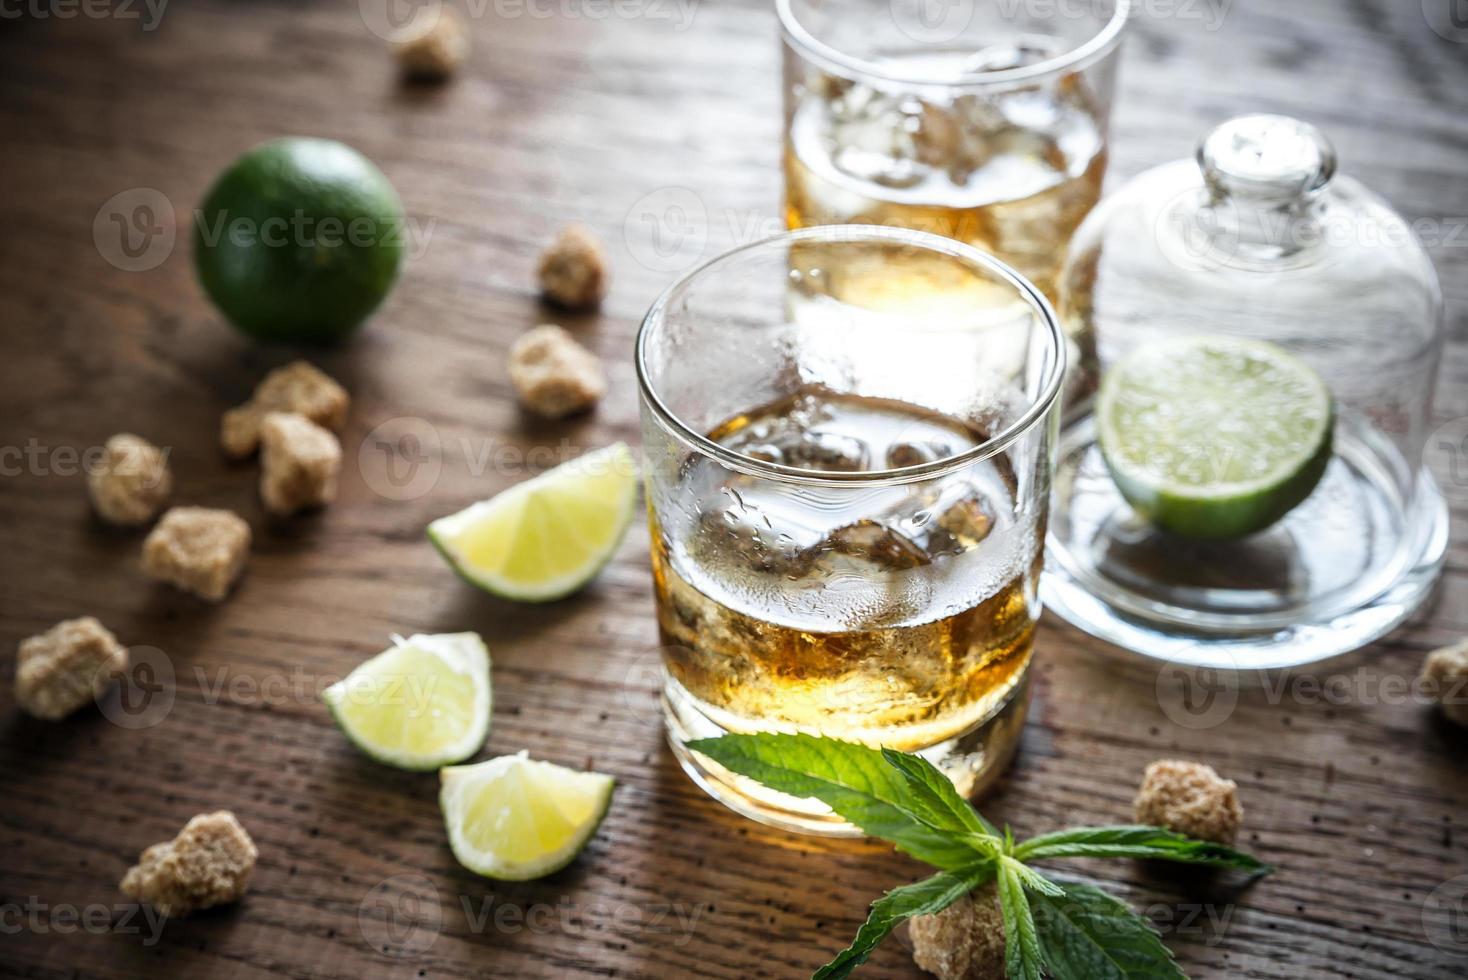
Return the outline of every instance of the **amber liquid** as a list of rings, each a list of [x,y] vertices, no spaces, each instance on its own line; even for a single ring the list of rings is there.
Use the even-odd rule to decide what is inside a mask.
[[[1051,89],[1023,90],[986,99],[966,94],[928,103],[825,77],[793,112],[784,152],[787,227],[856,223],[918,229],[965,242],[1001,258],[1033,282],[1053,300],[1065,250],[1075,230],[1099,199],[1107,160],[1099,110],[1079,76],[1070,76]]]
[[[691,461],[685,472],[689,521],[677,527],[654,520],[653,570],[664,661],[671,678],[709,720],[726,731],[803,731],[907,750],[926,748],[963,734],[993,716],[1013,695],[1031,655],[1036,615],[1037,532],[1012,518],[1014,479],[1002,460],[974,464],[955,476],[901,488],[832,496],[778,487]],[[862,470],[938,459],[977,445],[983,432],[904,403],[836,395],[813,389],[737,416],[708,433],[711,439],[748,455],[818,470]]]

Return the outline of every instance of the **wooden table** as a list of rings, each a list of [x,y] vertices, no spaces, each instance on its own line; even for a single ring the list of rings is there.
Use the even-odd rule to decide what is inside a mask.
[[[729,814],[682,775],[662,741],[644,527],[640,523],[592,589],[548,608],[510,606],[461,585],[422,539],[427,521],[516,482],[570,450],[638,436],[631,344],[640,315],[673,274],[647,259],[652,226],[670,200],[693,200],[706,255],[777,227],[779,107],[774,14],[753,0],[640,8],[644,16],[592,18],[586,4],[475,6],[473,63],[443,89],[400,86],[389,51],[350,2],[199,2],[167,7],[155,30],[141,3],[105,18],[56,2],[0,23],[0,432],[7,468],[0,490],[0,668],[8,678],[16,642],[68,616],[96,614],[172,683],[144,727],[121,727],[92,709],[58,725],[31,721],[0,696],[0,975],[22,977],[789,977],[807,975],[849,940],[872,897],[923,872],[883,844],[790,837]],[[1035,701],[1019,762],[984,810],[1026,833],[1125,820],[1141,768],[1158,755],[1201,758],[1237,780],[1248,812],[1244,842],[1282,870],[1244,891],[1120,862],[1074,866],[1152,915],[1192,976],[1463,977],[1465,944],[1431,945],[1422,912],[1432,890],[1468,871],[1468,734],[1390,693],[1388,680],[1413,676],[1425,651],[1468,633],[1468,553],[1457,545],[1437,599],[1414,623],[1331,673],[1343,698],[1247,691],[1223,726],[1199,731],[1175,724],[1159,706],[1154,670],[1117,667],[1087,638],[1048,617],[1040,634]],[[1468,413],[1468,45],[1433,32],[1415,0],[1200,1],[1146,8],[1128,44],[1114,129],[1114,180],[1189,151],[1204,129],[1239,110],[1279,110],[1319,122],[1337,142],[1343,164],[1440,237],[1432,249],[1448,291],[1451,338],[1436,409],[1442,421]],[[225,463],[214,442],[218,416],[291,351],[258,349],[229,331],[199,291],[182,235],[210,178],[251,143],[288,132],[340,138],[364,151],[393,179],[420,234],[402,282],[367,330],[317,360],[354,393],[341,498],[324,514],[285,522],[267,520],[257,500],[255,466]],[[494,884],[461,870],[444,844],[434,779],[366,761],[338,735],[315,692],[385,645],[389,633],[479,630],[493,647],[496,709],[487,755],[518,751],[614,774],[620,784],[610,817],[578,863],[540,883]],[[128,429],[171,447],[179,500],[238,509],[257,531],[248,576],[230,601],[213,608],[149,583],[138,572],[140,535],[105,530],[91,518],[74,454]],[[585,220],[611,244],[616,282],[602,314],[561,319],[610,362],[611,394],[592,419],[555,426],[530,423],[514,407],[504,362],[510,340],[549,315],[537,302],[531,269],[537,248],[569,219]],[[169,924],[155,943],[145,919],[124,910],[116,882],[144,846],[171,836],[191,814],[232,808],[261,847],[253,889],[241,905]],[[429,475],[405,500],[385,480],[378,431],[421,436]],[[144,202],[165,232],[123,255],[110,213],[131,216]],[[864,976],[919,977],[898,939],[876,953]],[[1468,492],[1455,485],[1455,532],[1464,532]]]

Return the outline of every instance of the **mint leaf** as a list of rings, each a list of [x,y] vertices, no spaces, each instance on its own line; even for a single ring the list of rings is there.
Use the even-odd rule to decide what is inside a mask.
[[[1194,839],[1162,828],[1138,825],[1121,825],[1105,827],[1077,828],[1032,838],[1015,847],[1014,856],[1024,862],[1059,857],[1115,857],[1148,858],[1229,868],[1253,874],[1266,874],[1273,870],[1269,865],[1245,853],[1224,845]]]
[[[869,916],[850,945],[831,962],[813,974],[812,980],[842,980],[866,960],[872,951],[901,921],[916,915],[931,914],[941,911],[972,890],[988,881],[994,874],[993,862],[983,862],[956,872],[943,872],[919,882],[891,890],[872,904]]]
[[[1020,876],[1014,871],[1011,863],[1001,863],[997,870],[997,889],[1000,900],[1006,943],[1006,974],[1009,980],[1041,980],[1043,960],[1034,919]]]
[[[881,752],[884,759],[905,776],[914,797],[922,801],[944,824],[958,831],[996,838],[994,843],[999,844],[999,831],[983,817],[969,802],[959,795],[951,780],[929,762],[919,756],[883,748]]]
[[[1032,891],[1051,896],[1059,896],[1063,894],[1063,889],[1038,872],[1028,867],[1013,857],[1006,855],[999,858],[1000,865],[1014,873],[1025,887]]]
[[[687,746],[735,773],[751,778],[772,789],[798,797],[814,797],[870,836],[882,838],[915,858],[943,870],[954,870],[974,864],[978,852],[948,832],[929,826],[914,808],[907,778],[884,759],[881,751],[852,743],[800,734],[732,734],[688,742]]]
[[[1045,968],[1055,980],[1187,980],[1148,921],[1102,891],[1086,884],[1068,884],[1063,896],[1036,895],[1032,900],[1033,920],[1044,949]]]

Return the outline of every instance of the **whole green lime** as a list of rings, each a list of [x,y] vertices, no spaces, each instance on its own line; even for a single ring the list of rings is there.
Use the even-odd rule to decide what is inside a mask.
[[[348,336],[381,303],[395,281],[404,248],[406,230],[401,201],[388,179],[364,155],[341,143],[325,139],[285,138],[261,144],[241,156],[217,179],[195,217],[195,265],[207,294],[236,328],[257,340],[302,343],[332,342]]]

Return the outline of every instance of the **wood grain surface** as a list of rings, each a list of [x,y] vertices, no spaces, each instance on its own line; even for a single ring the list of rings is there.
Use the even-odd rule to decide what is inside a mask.
[[[0,673],[10,677],[16,642],[68,616],[96,614],[146,663],[123,703],[52,725],[26,718],[0,684],[0,975],[37,978],[492,977],[804,977],[848,942],[873,897],[924,872],[882,844],[791,837],[729,814],[682,775],[662,741],[645,525],[636,525],[613,563],[585,594],[544,608],[509,605],[462,586],[422,539],[424,524],[584,448],[638,436],[631,344],[640,315],[673,275],[659,250],[681,229],[703,256],[778,227],[780,118],[774,12],[756,0],[479,3],[467,8],[476,48],[461,78],[439,89],[400,85],[389,50],[352,2],[202,0],[150,8],[32,0],[0,6]],[[1468,634],[1468,487],[1450,457],[1432,459],[1455,505],[1455,543],[1438,597],[1410,626],[1319,676],[1334,686],[1246,689],[1223,724],[1194,729],[1171,720],[1152,669],[1125,666],[1050,616],[1040,631],[1034,704],[1018,763],[983,809],[1023,833],[1126,820],[1141,768],[1158,755],[1199,758],[1237,780],[1247,812],[1244,842],[1281,871],[1246,889],[1121,861],[1070,866],[1150,914],[1193,977],[1458,977],[1468,974],[1468,922],[1435,915],[1468,888],[1468,737],[1399,689],[1428,649]],[[1444,281],[1451,334],[1436,411],[1443,423],[1468,414],[1468,30],[1453,31],[1447,0],[1181,0],[1144,4],[1124,55],[1110,182],[1183,154],[1210,125],[1243,110],[1284,111],[1320,123],[1336,141],[1344,165],[1421,223]],[[219,415],[292,351],[252,347],[225,326],[196,286],[186,239],[190,212],[217,171],[252,143],[290,132],[340,138],[367,153],[398,186],[417,232],[402,283],[359,337],[313,357],[354,393],[340,500],[318,516],[270,521],[257,501],[255,465],[226,463],[214,440]],[[493,648],[496,713],[486,756],[516,751],[614,774],[620,785],[607,823],[573,867],[537,883],[496,885],[461,870],[445,845],[433,778],[372,764],[339,736],[315,694],[398,633],[480,630]],[[171,448],[177,500],[237,509],[256,530],[248,574],[230,601],[213,608],[146,581],[139,572],[140,535],[104,529],[90,516],[77,456],[124,429]],[[533,256],[563,222],[575,219],[600,232],[612,251],[615,284],[601,314],[558,318],[610,363],[611,395],[590,419],[537,425],[515,409],[504,361],[511,339],[549,316],[534,295]],[[143,847],[172,836],[191,814],[232,808],[261,848],[254,887],[242,903],[153,930],[116,887]],[[899,937],[877,951],[864,976],[920,977]],[[111,214],[133,217],[148,203],[158,232],[124,254]]]

